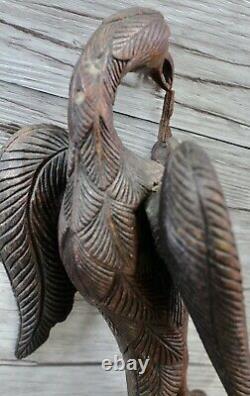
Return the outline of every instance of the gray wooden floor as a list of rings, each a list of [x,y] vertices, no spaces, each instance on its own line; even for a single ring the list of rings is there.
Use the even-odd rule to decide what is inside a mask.
[[[172,125],[175,136],[180,140],[189,139],[196,141],[206,149],[213,160],[219,174],[230,210],[242,262],[249,329],[250,325],[250,119],[249,113],[250,61],[250,2],[246,0],[217,1],[175,0],[138,0],[136,4],[155,8],[163,12],[170,24],[172,32],[171,47],[176,66],[176,105]],[[135,4],[134,0],[35,0],[0,0],[0,124],[15,123],[22,125],[45,122],[66,126],[68,86],[73,66],[86,41],[104,18],[115,11]],[[11,396],[49,396],[126,395],[124,373],[104,372],[99,366],[103,358],[111,358],[117,350],[111,334],[101,317],[78,296],[74,309],[67,321],[53,329],[50,340],[30,357],[20,362],[16,361],[13,354],[18,325],[18,317],[15,303],[4,268],[0,265],[0,394]],[[162,93],[154,91],[151,86],[140,85],[130,76],[119,90],[115,108],[116,126],[125,143],[136,152],[147,156],[156,136],[162,103]],[[190,387],[200,387],[211,396],[226,395],[222,388],[191,324],[190,329]]]

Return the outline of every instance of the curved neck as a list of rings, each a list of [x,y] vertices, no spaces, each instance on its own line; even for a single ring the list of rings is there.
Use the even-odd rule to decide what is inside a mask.
[[[101,179],[108,179],[102,185],[106,185],[111,182],[110,174],[114,178],[119,166],[119,158],[123,148],[122,144],[113,125],[113,114],[112,109],[117,88],[122,78],[126,73],[143,68],[153,71],[152,76],[164,89],[168,89],[168,85],[163,76],[163,66],[167,56],[169,29],[162,15],[152,10],[138,8],[110,19],[103,23],[88,42],[75,68],[71,82],[69,103],[68,118],[70,137],[70,142],[76,152],[82,164],[91,169],[89,171],[102,174]]]

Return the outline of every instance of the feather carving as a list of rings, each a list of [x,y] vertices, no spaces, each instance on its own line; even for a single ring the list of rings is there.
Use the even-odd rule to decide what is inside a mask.
[[[161,248],[162,254],[191,316],[211,360],[228,394],[236,396],[250,395],[250,362],[242,285],[241,269],[230,220],[221,188],[215,172],[206,154],[195,144],[188,142],[183,142],[174,152],[167,166],[163,180],[160,208],[161,242]],[[172,255],[172,260],[167,253],[169,249]]]
[[[62,194],[64,190],[66,181],[66,161],[68,141],[67,134],[63,129],[45,125],[39,125],[31,127],[24,128],[14,134],[2,150],[0,162],[0,242],[1,256],[12,286],[17,301],[20,317],[20,325],[19,336],[16,348],[16,357],[21,358],[27,356],[42,344],[48,337],[51,327],[66,318],[72,307],[74,290],[67,277],[59,257],[57,239],[57,222]]]
[[[167,56],[169,29],[161,14],[150,9],[134,8],[120,13],[104,21],[89,41],[74,70],[70,86],[69,115],[69,167],[68,180],[60,213],[59,240],[62,261],[73,284],[88,301],[96,306],[104,316],[116,337],[125,360],[150,357],[149,369],[142,375],[127,372],[128,391],[130,395],[146,395],[152,388],[152,394],[175,396],[184,381],[182,370],[185,364],[186,349],[186,317],[175,313],[184,311],[182,302],[178,298],[168,273],[157,254],[150,238],[150,231],[143,207],[143,202],[155,186],[159,184],[164,168],[156,162],[139,158],[124,147],[114,127],[112,107],[118,85],[125,74],[140,67],[144,67],[161,72]],[[172,294],[178,301],[178,304],[170,304]]]

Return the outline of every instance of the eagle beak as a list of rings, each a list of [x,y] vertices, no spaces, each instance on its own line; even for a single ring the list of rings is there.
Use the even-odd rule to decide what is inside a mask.
[[[154,69],[151,72],[151,77],[160,87],[166,91],[170,90],[172,86],[173,82],[174,67],[174,63],[172,58],[170,54],[168,53],[164,60],[162,65],[160,68]]]

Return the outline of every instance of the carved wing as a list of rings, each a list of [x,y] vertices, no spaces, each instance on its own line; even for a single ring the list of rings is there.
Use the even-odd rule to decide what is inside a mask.
[[[73,302],[74,290],[60,262],[57,243],[57,223],[61,201],[61,197],[65,187],[66,177],[66,162],[68,139],[66,131],[57,127],[45,125],[39,125],[31,127],[23,128],[12,136],[2,151],[0,159],[0,246],[2,259],[10,280],[16,299],[20,315],[20,327],[16,350],[16,357],[22,358],[33,352],[37,348],[48,338],[51,327],[66,318],[72,307]]]
[[[214,170],[206,154],[198,146],[191,143],[185,142],[178,146],[168,164],[163,180],[160,207],[161,249],[162,255],[190,313],[208,354],[228,394],[236,396],[243,395],[250,395],[250,364],[242,286],[241,270],[234,238],[228,213],[221,188]]]

